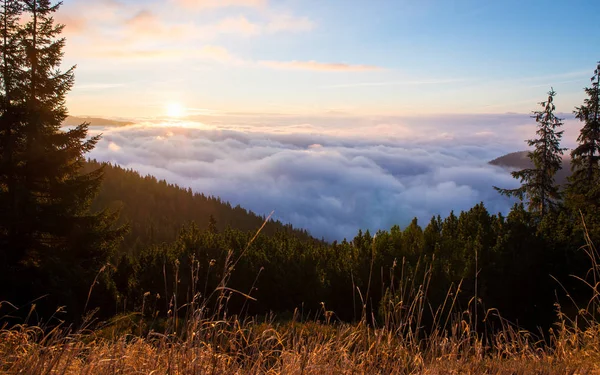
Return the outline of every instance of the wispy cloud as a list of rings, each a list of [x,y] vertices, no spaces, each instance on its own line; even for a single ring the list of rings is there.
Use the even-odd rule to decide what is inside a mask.
[[[171,40],[183,38],[193,34],[195,30],[194,25],[186,24],[171,24],[166,22],[153,12],[144,9],[138,12],[132,17],[126,20],[124,24],[125,30],[125,37],[133,41],[150,40]]]
[[[589,67],[588,69],[584,69],[571,71],[567,72],[553,74],[541,76],[537,76],[527,77],[520,80],[526,81],[554,81],[560,79],[566,79],[577,78],[581,77],[581,78],[590,76],[590,71]]]
[[[237,7],[243,7],[256,8],[263,7],[267,5],[267,0],[172,0],[175,4],[191,9],[198,9],[198,10],[214,8]]]
[[[358,65],[342,63],[323,63],[315,61],[278,61],[274,60],[264,61],[255,61],[238,56],[223,46],[209,44],[197,49],[130,49],[126,50],[116,49],[96,49],[94,54],[98,57],[133,61],[148,60],[164,60],[189,59],[210,61],[224,64],[241,65],[245,65],[249,67],[264,67],[272,69],[307,70],[310,71],[333,72],[359,72],[379,70],[384,69],[380,67],[368,65]]]
[[[262,30],[262,26],[248,20],[245,16],[240,15],[236,17],[228,17],[218,22],[214,27],[219,33],[226,34],[235,34],[245,36],[255,36],[260,34]]]
[[[200,32],[205,35],[216,32],[222,34],[233,34],[243,36],[256,36],[266,34],[271,34],[283,32],[306,32],[312,30],[315,26],[314,22],[306,17],[297,17],[286,14],[270,14],[264,22],[260,23],[251,21],[245,16],[241,15],[229,17],[223,19],[214,25],[208,25]]]
[[[160,42],[161,41],[174,43],[178,44],[200,40],[211,40],[215,39],[220,35],[233,35],[245,37],[257,36],[263,33],[267,25],[253,22],[243,15],[235,16],[229,16],[215,22],[201,25],[193,23],[171,22],[148,10],[142,10],[132,17],[126,20],[124,24],[125,30],[125,37],[133,43],[144,41]]]
[[[65,25],[64,33],[68,36],[74,35],[78,35],[86,31],[89,25],[86,19],[77,16],[72,14],[64,13],[66,12],[62,12],[57,15],[57,21],[61,24]]]
[[[357,87],[384,86],[416,86],[421,85],[448,84],[466,81],[463,79],[431,79],[427,80],[388,81],[380,82],[369,82],[355,83],[341,84],[331,85],[320,87],[324,89],[347,88]]]
[[[202,23],[188,17],[185,8],[177,7],[171,12],[165,12],[165,2],[150,2],[142,4],[116,2],[112,0],[76,0],[64,6],[57,15],[57,20],[66,25],[66,36],[78,38],[69,42],[69,56],[98,56],[117,57],[133,55],[139,58],[156,56],[158,58],[173,57],[172,49],[195,49],[197,43],[209,43],[219,40],[220,36],[254,37],[285,32],[304,32],[312,30],[316,25],[307,17],[272,11],[268,7],[251,17],[244,14],[234,14],[230,12]],[[258,0],[205,0],[201,1],[183,0],[171,0],[186,6],[195,7],[267,6],[266,1]],[[114,50],[110,53],[100,52],[96,50]]]
[[[207,59],[223,63],[239,64],[243,64],[244,60],[234,55],[230,51],[223,47],[214,45],[207,45],[201,48],[197,56],[201,58]]]
[[[169,49],[101,49],[92,52],[92,56],[96,58],[103,58],[123,60],[134,61],[146,60],[150,61],[154,60],[159,61],[166,60],[181,59],[188,55],[188,51],[179,49],[175,50]]]
[[[94,1],[78,2],[76,1],[65,4],[55,16],[58,23],[65,25],[64,34],[69,37],[74,36],[79,37],[94,34],[97,30],[99,24],[116,19],[117,15],[122,13],[127,6],[115,0],[92,0]]]
[[[126,61],[133,61],[156,60],[162,61],[167,60],[180,60],[184,59],[203,60],[231,64],[241,64],[246,63],[242,59],[236,56],[223,47],[215,45],[206,45],[198,49],[162,49],[158,48],[140,49],[96,49],[93,53],[93,57],[116,59]]]
[[[96,90],[102,90],[114,88],[123,87],[126,85],[122,83],[88,83],[86,84],[76,84],[74,88],[76,90],[87,90],[91,91]]]
[[[587,78],[583,76],[579,77],[581,78],[559,81],[549,81],[544,83],[534,84],[526,86],[527,87],[533,88],[540,87],[548,87],[557,85],[562,84],[578,82],[583,82],[587,81]]]
[[[276,14],[271,16],[269,21],[265,28],[267,32],[271,33],[284,32],[284,31],[299,32],[311,31],[315,27],[315,23],[306,17],[297,17],[287,14]]]
[[[338,62],[326,63],[314,61],[271,61],[258,61],[259,65],[271,68],[278,69],[303,70],[316,71],[339,72],[351,72],[372,71],[384,69],[380,67],[371,65],[357,65]]]
[[[148,10],[143,10],[139,11],[136,15],[129,19],[125,22],[126,26],[146,32],[147,32],[155,28],[158,23],[160,23],[160,19],[154,14]]]

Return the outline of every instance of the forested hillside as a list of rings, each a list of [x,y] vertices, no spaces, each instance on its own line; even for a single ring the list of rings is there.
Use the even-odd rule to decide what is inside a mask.
[[[133,122],[127,121],[114,120],[102,118],[92,117],[86,117],[68,116],[62,123],[63,126],[77,126],[85,122],[92,126],[125,126],[133,124]]]
[[[103,178],[99,191],[92,204],[92,210],[100,210],[107,207],[111,210],[120,212],[117,224],[127,224],[129,229],[121,246],[124,252],[135,254],[140,249],[148,245],[174,241],[183,225],[193,222],[199,229],[206,230],[212,223],[219,231],[229,227],[244,231],[256,231],[266,219],[238,206],[234,206],[216,197],[206,196],[150,176],[142,176],[136,171],[124,169],[118,166],[100,163],[90,159],[82,171],[88,172],[102,168]],[[311,239],[306,230],[295,229],[290,225],[277,221],[269,220],[261,231],[270,235],[282,231],[303,239]]]
[[[533,163],[528,156],[529,151],[520,151],[507,154],[490,161],[489,164],[504,167],[510,170],[532,168]],[[557,171],[555,178],[557,184],[562,185],[566,184],[571,173],[570,158],[569,154],[563,157],[562,168]]]
[[[139,311],[144,303],[157,306],[154,313],[165,314],[169,304],[183,305],[197,290],[204,299],[227,277],[229,287],[246,293],[257,300],[252,301],[233,293],[227,301],[232,312],[239,312],[242,307],[249,314],[276,312],[282,318],[297,309],[314,314],[325,308],[334,312],[336,318],[348,321],[360,319],[362,311],[361,295],[374,318],[385,316],[386,311],[417,288],[426,288],[428,302],[436,310],[442,306],[448,292],[459,293],[456,303],[463,309],[474,309],[472,298],[476,294],[482,315],[488,307],[498,308],[504,317],[527,327],[545,326],[554,320],[553,306],[557,297],[565,298],[556,282],[550,275],[562,280],[577,301],[588,297],[588,290],[570,280],[569,274],[584,275],[589,266],[586,254],[578,250],[583,238],[581,226],[562,215],[551,215],[540,223],[521,206],[516,206],[508,217],[490,214],[482,204],[468,211],[443,219],[434,217],[424,228],[415,221],[403,230],[397,226],[377,233],[359,232],[352,240],[329,244],[305,241],[284,232],[272,236],[260,235],[252,242],[253,233],[236,230],[200,230],[194,225],[185,227],[176,241],[170,244],[147,247],[138,257],[121,257],[112,276],[120,305],[120,311]],[[227,276],[227,267],[237,261],[234,270]]]

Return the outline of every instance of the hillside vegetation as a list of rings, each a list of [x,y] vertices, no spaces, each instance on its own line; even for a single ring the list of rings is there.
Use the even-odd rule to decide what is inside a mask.
[[[217,197],[209,196],[183,188],[151,176],[141,176],[138,172],[113,165],[89,160],[82,170],[88,172],[102,168],[103,180],[98,192],[92,203],[92,210],[100,210],[107,207],[120,213],[117,224],[127,224],[129,229],[121,246],[123,252],[135,254],[146,246],[175,241],[183,225],[193,222],[201,230],[208,229],[212,221],[217,230],[224,230],[228,227],[243,231],[256,231],[266,219],[239,206],[233,206]],[[261,232],[270,235],[280,232],[285,232],[307,240],[312,239],[305,230],[295,229],[290,225],[269,219]]]

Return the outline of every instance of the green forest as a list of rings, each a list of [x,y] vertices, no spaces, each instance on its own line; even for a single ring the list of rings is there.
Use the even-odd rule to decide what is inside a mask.
[[[359,231],[354,237],[331,243],[311,237],[307,231],[256,214],[213,197],[114,165],[87,159],[87,155],[102,138],[88,136],[88,123],[62,128],[67,115],[65,96],[74,84],[74,68],[59,70],[65,41],[61,36],[62,26],[55,23],[53,15],[60,7],[47,0],[2,1],[0,57],[0,326],[8,327],[25,323],[52,327],[99,323],[134,314],[141,332],[162,331],[174,321],[188,319],[201,307],[202,313],[215,319],[269,317],[282,322],[296,320],[337,324],[361,322],[373,327],[391,324],[447,328],[440,321],[454,314],[468,313],[475,332],[487,332],[502,328],[505,321],[528,330],[547,332],[561,315],[574,319],[584,310],[593,315],[598,313],[587,304],[598,290],[598,255],[591,244],[600,242],[600,62],[593,72],[584,103],[572,110],[582,126],[575,149],[568,151],[561,147],[562,120],[554,114],[560,98],[552,89],[532,114],[530,149],[531,168],[512,172],[522,185],[516,189],[495,188],[516,200],[508,216],[488,211],[483,203],[445,217],[436,216],[424,224],[415,219],[406,227],[395,226],[375,233]],[[566,186],[558,186],[554,179],[566,151],[572,156],[572,173]],[[411,310],[420,308],[419,320],[412,320]],[[25,13],[31,20],[24,24],[19,21]]]
[[[512,173],[522,183],[519,189],[498,191],[519,199],[507,216],[488,212],[482,203],[466,211],[420,223],[415,220],[404,228],[397,226],[374,233],[359,231],[354,238],[331,243],[313,238],[304,230],[254,214],[238,206],[125,169],[85,158],[101,137],[87,137],[87,122],[63,131],[62,125],[67,116],[65,96],[74,83],[74,68],[59,71],[65,39],[60,37],[62,26],[55,24],[52,16],[59,6],[42,1],[6,2],[3,8],[0,191],[2,214],[0,225],[0,289],[3,313],[15,322],[34,311],[38,320],[77,322],[92,311],[99,320],[153,306],[141,314],[163,319],[185,312],[174,308],[197,298],[210,307],[218,302],[214,291],[227,280],[227,309],[230,314],[275,314],[283,319],[301,310],[303,315],[318,317],[324,310],[338,321],[357,321],[366,316],[372,323],[383,318],[410,286],[426,290],[431,316],[443,306],[448,293],[457,293],[456,305],[484,316],[492,308],[505,319],[527,328],[548,327],[555,319],[554,303],[562,302],[575,308],[589,297],[586,274],[590,259],[581,246],[600,237],[600,161],[599,66],[594,72],[585,102],[573,110],[582,125],[577,148],[571,151],[573,172],[566,186],[558,187],[553,178],[561,166],[561,119],[555,116],[555,93],[552,89],[533,115],[529,155],[534,167]],[[32,22],[22,25],[17,21],[23,12],[31,14]]]

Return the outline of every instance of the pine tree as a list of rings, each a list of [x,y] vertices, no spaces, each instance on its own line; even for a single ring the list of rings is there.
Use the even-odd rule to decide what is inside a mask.
[[[512,172],[513,177],[522,183],[521,187],[514,189],[504,189],[493,187],[503,195],[518,197],[521,201],[527,196],[530,211],[538,213],[542,217],[556,206],[558,201],[561,197],[559,187],[555,184],[554,177],[557,171],[561,169],[563,148],[560,148],[560,141],[562,137],[563,131],[557,131],[563,124],[561,119],[557,118],[554,113],[555,109],[554,100],[555,92],[552,88],[548,93],[548,100],[539,103],[543,110],[533,112],[533,116],[538,124],[537,138],[526,141],[529,146],[533,146],[534,150],[528,153],[528,157],[533,163],[533,168],[530,168]]]
[[[4,264],[9,263],[14,253],[9,254],[3,251],[6,244],[15,231],[16,208],[15,193],[15,177],[17,165],[15,155],[19,153],[18,147],[21,143],[18,138],[20,127],[22,123],[19,115],[22,104],[22,94],[20,96],[18,83],[23,77],[24,54],[19,44],[20,31],[18,21],[22,11],[20,2],[14,0],[3,0],[1,4],[0,25],[1,33],[0,38],[0,77],[1,81],[0,94],[0,205],[3,209],[0,215],[0,260]]]
[[[572,174],[569,180],[568,194],[570,202],[580,209],[587,207],[590,205],[598,207],[600,196],[600,88],[600,61],[598,64],[591,79],[592,85],[584,89],[588,96],[581,107],[576,107],[575,114],[578,119],[584,123],[577,140],[579,145],[571,152],[572,161],[571,164]]]
[[[12,60],[18,61],[18,51],[24,51],[24,58],[17,74],[7,70],[3,71],[3,82],[12,82],[14,88],[10,103],[19,103],[20,109],[18,121],[6,121],[16,133],[5,139],[7,146],[3,151],[3,160],[7,161],[1,177],[14,181],[10,194],[14,195],[15,207],[12,228],[0,228],[0,234],[11,232],[1,244],[3,253],[14,254],[12,267],[34,275],[28,290],[22,291],[29,298],[49,293],[53,302],[70,305],[74,313],[85,301],[85,294],[95,276],[122,235],[123,229],[113,227],[117,215],[106,211],[90,213],[90,205],[100,186],[102,175],[102,168],[83,174],[84,155],[92,149],[99,140],[98,136],[87,138],[88,124],[83,124],[66,131],[60,127],[67,116],[65,96],[74,83],[74,67],[62,72],[60,68],[65,40],[59,36],[64,26],[54,24],[53,14],[59,9],[60,3],[54,5],[48,0],[21,0],[23,16],[28,22],[10,31],[10,37],[16,37],[18,46]],[[5,159],[6,148],[13,151],[12,160]],[[3,9],[6,13],[8,9],[5,1]],[[7,167],[12,175],[6,173]]]
[[[209,218],[208,231],[211,233],[216,234],[218,233],[217,224],[215,217],[211,214],[210,214]]]

